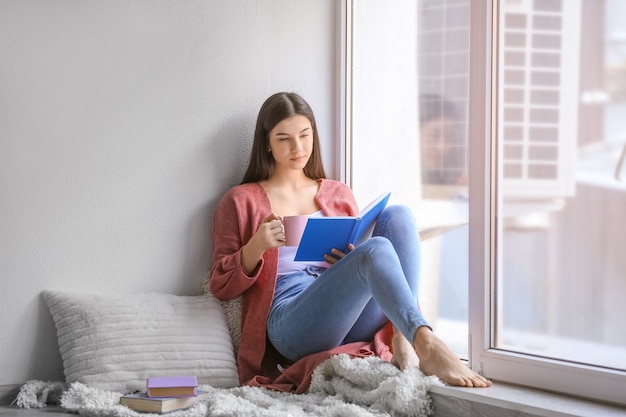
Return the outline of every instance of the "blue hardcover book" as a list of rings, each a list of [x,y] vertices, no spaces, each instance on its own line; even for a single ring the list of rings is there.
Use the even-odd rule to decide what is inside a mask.
[[[357,246],[371,237],[378,216],[386,206],[390,196],[390,192],[382,194],[369,204],[360,212],[358,217],[345,216],[325,217],[310,217],[307,222],[294,261],[324,261],[324,255],[331,252],[335,248],[347,253],[349,244],[352,243]]]

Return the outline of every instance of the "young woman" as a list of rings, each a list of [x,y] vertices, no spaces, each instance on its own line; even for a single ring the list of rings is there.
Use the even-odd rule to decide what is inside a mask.
[[[282,217],[292,215],[330,216],[359,214],[352,191],[343,183],[327,179],[322,164],[319,140],[313,111],[303,98],[294,93],[277,93],[268,98],[262,106],[258,116],[250,162],[241,184],[230,189],[221,199],[216,209],[213,224],[214,261],[210,277],[210,290],[222,301],[243,295],[241,340],[238,352],[238,369],[241,383],[304,392],[315,366],[333,354],[346,353],[356,356],[376,354],[402,369],[417,365],[427,375],[436,375],[449,384],[470,387],[486,387],[492,383],[465,366],[433,332],[419,310],[417,300],[419,269],[419,238],[413,217],[405,206],[389,206],[379,216],[372,238],[345,254],[334,248],[323,263],[294,262],[295,247],[286,247]]]

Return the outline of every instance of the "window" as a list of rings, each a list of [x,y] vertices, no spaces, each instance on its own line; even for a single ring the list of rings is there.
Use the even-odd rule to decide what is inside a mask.
[[[412,207],[423,233],[421,307],[439,335],[475,369],[493,379],[625,405],[626,379],[626,334],[620,321],[626,316],[626,305],[621,299],[626,292],[626,211],[626,117],[626,39],[620,17],[626,15],[626,3],[621,0],[500,0],[473,2],[466,0],[397,0],[391,5],[383,0],[345,0],[346,34],[346,117],[345,134],[346,178],[362,203],[387,190],[392,191],[392,201]],[[438,120],[427,125],[431,113]]]
[[[468,192],[468,117],[470,0],[443,1],[439,0],[419,0],[418,5],[418,48],[419,52],[418,85],[420,130],[418,138],[421,169],[421,202],[415,215],[426,228],[435,232],[423,240],[421,304],[423,311],[438,334],[454,352],[464,359],[468,357]]]
[[[470,92],[472,107],[478,110],[470,114],[471,133],[483,138],[471,152],[470,166],[488,166],[488,170],[470,170],[470,201],[477,204],[469,211],[483,221],[470,231],[471,242],[481,242],[470,250],[471,307],[472,365],[495,379],[624,404],[626,388],[626,334],[618,317],[624,317],[626,311],[619,295],[626,291],[626,263],[622,254],[626,243],[626,225],[623,208],[626,204],[626,186],[614,178],[619,156],[626,143],[626,119],[614,116],[624,110],[623,86],[618,80],[625,75],[626,54],[620,53],[618,40],[623,37],[621,26],[613,17],[625,12],[625,4],[618,0],[507,0],[491,3],[492,9],[480,4],[473,5],[473,18],[482,18],[491,32],[475,27],[473,47],[492,52],[473,62],[471,79],[485,81]]]
[[[361,205],[372,199],[386,189],[392,192],[390,204],[401,203],[413,208],[423,237],[422,254],[421,307],[430,322],[451,348],[464,358],[468,356],[467,251],[467,112],[469,0],[455,2],[443,7],[436,1],[398,0],[390,7],[379,0],[359,0],[348,3],[350,22],[348,63],[351,95],[347,101],[351,110],[347,117],[349,148],[347,152],[348,181]],[[453,258],[455,262],[443,262],[447,258]],[[431,17],[436,17],[437,24],[431,23]],[[435,43],[443,48],[431,47]]]

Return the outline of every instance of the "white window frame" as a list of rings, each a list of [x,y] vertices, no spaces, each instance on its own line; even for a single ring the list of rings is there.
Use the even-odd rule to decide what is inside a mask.
[[[497,178],[496,137],[498,131],[497,120],[497,74],[498,8],[500,0],[471,1],[471,46],[469,100],[469,136],[473,138],[469,153],[469,194],[469,237],[471,244],[469,248],[469,343],[469,367],[494,380],[551,391],[618,404],[626,406],[626,372],[617,371],[547,359],[495,349],[495,296],[494,287],[496,259],[496,202],[494,198]],[[341,142],[337,164],[341,179],[351,186],[353,180],[352,165],[352,45],[353,41],[352,24],[353,3],[359,0],[341,0],[341,64],[339,70],[339,99],[341,114],[337,132]]]
[[[496,274],[496,205],[495,192],[497,183],[496,137],[498,131],[497,120],[497,93],[498,15],[499,0],[471,1],[471,34],[469,130],[473,140],[470,148],[469,197],[469,238],[471,243],[469,251],[469,287],[470,367],[494,380],[618,404],[626,405],[626,372],[618,371],[548,359],[495,349],[495,293],[494,286]]]

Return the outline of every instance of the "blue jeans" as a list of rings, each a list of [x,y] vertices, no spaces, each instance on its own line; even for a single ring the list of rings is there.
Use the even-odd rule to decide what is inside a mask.
[[[411,343],[418,326],[429,326],[418,308],[418,296],[420,257],[419,250],[420,240],[415,220],[408,207],[396,205],[387,207],[379,216],[372,237],[329,268],[312,268],[284,276],[278,280],[272,305],[267,324],[268,337],[273,346],[287,359],[295,361],[309,354],[330,349],[355,341],[371,341],[378,331],[389,319]]]

